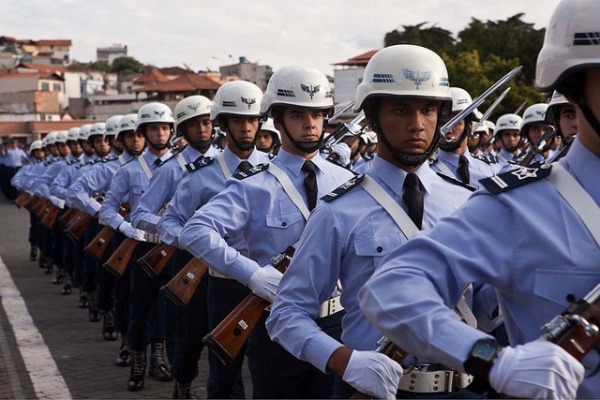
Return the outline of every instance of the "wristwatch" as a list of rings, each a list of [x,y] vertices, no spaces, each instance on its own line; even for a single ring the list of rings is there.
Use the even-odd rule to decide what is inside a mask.
[[[465,372],[481,379],[488,380],[490,371],[502,348],[494,339],[480,339],[475,343],[470,352],[468,357],[463,364]]]

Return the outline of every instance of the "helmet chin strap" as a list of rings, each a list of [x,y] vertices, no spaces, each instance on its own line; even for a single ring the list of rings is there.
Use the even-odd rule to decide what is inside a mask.
[[[230,132],[229,133],[228,131],[227,136],[232,142],[237,149],[241,151],[247,151],[251,149],[255,146],[257,140],[257,136],[256,133],[254,139],[252,142],[248,143],[239,143],[235,138]]]
[[[522,139],[520,139],[517,145],[513,146],[510,147],[505,144],[503,136],[501,134],[501,142],[504,148],[507,152],[511,153],[517,150],[519,147],[522,141]]]
[[[281,125],[285,134],[290,140],[295,148],[300,151],[304,153],[309,154],[319,150],[322,144],[327,123],[325,121],[321,135],[318,141],[304,142],[300,142],[295,140],[289,133],[283,121],[281,121]]]
[[[168,146],[168,142],[164,144],[155,144],[147,140],[149,146],[156,150],[161,151],[167,148]]]
[[[600,124],[598,120],[591,109],[584,103],[579,101],[578,105],[584,117],[596,133],[596,134],[600,136]]]

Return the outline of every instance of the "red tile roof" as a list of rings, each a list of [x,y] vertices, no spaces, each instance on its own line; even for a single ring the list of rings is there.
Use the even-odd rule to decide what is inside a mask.
[[[162,82],[166,82],[170,80],[159,70],[154,68],[141,75],[137,78],[132,81],[138,84],[152,84]]]
[[[29,122],[21,121],[16,122],[0,122],[0,134],[26,133],[29,132]]]
[[[366,65],[371,58],[378,50],[372,50],[367,52],[366,52],[354,57],[342,62],[332,64],[332,65],[349,66],[362,66]]]
[[[72,46],[72,41],[69,39],[51,39],[47,40],[38,40],[34,43],[40,46],[44,45],[55,46]]]
[[[21,63],[18,65],[28,69],[33,69],[42,72],[52,72],[63,73],[68,71],[68,68],[63,66],[51,65],[35,63]]]
[[[199,90],[216,90],[222,85],[218,82],[205,76],[192,73],[188,73],[172,80],[165,82],[134,89],[137,92],[191,92]]]

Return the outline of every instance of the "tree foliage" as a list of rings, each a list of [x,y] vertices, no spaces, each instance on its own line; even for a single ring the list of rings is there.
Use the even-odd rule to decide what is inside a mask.
[[[115,59],[112,64],[112,71],[118,74],[119,76],[140,73],[145,70],[145,66],[134,58],[127,56],[123,56]]]
[[[521,73],[509,83],[511,91],[494,112],[491,119],[503,114],[514,112],[523,101],[527,101],[528,105],[543,101],[543,96],[533,88],[536,60],[543,43],[544,29],[537,30],[529,23],[522,21],[523,14],[519,13],[505,20],[483,22],[474,17],[466,28],[459,32],[456,40],[448,30],[434,26],[426,27],[426,22],[415,25],[402,26],[402,31],[396,30],[386,33],[384,40],[384,46],[407,43],[426,47],[441,55],[447,65],[451,86],[463,87],[475,98],[509,71],[519,65],[524,65]],[[484,112],[495,98],[497,94],[478,108]]]

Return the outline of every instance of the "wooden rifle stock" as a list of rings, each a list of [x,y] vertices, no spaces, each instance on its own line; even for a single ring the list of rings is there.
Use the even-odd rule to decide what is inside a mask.
[[[30,193],[26,192],[22,192],[15,200],[14,202],[17,207],[20,208],[24,206],[30,199],[32,197]]]
[[[394,344],[388,337],[384,336],[377,342],[378,346],[375,351],[384,354],[401,365],[403,361],[409,354],[401,348]],[[354,399],[369,399],[373,398],[373,396],[357,391],[349,398]]]
[[[65,232],[68,237],[73,241],[76,242],[80,240],[84,234],[87,228],[93,219],[93,217],[85,212],[79,211],[78,216],[74,217],[71,223],[66,227]]]
[[[175,304],[178,308],[182,309],[186,308],[204,276],[208,270],[208,266],[200,260],[194,257],[175,275],[169,283],[161,288],[161,290],[165,296]]]
[[[40,200],[32,210],[39,218],[42,218],[43,216],[43,212],[45,209],[45,208],[49,202],[49,200],[45,199],[40,199]]]
[[[57,219],[59,212],[60,214],[60,209],[50,202],[46,208],[45,208],[43,217],[40,223],[49,229],[52,229]]]
[[[32,195],[29,200],[24,205],[24,207],[28,210],[32,212],[34,212],[33,210],[37,207],[38,203],[42,200],[37,197],[38,196]]]
[[[84,250],[89,254],[94,257],[98,260],[102,257],[109,245],[115,232],[110,226],[106,225],[98,233],[90,243],[86,246]],[[129,212],[129,203],[126,203],[120,206],[119,214],[124,215]]]
[[[102,257],[108,247],[113,236],[115,232],[110,226],[107,225],[102,228],[90,243],[86,246],[84,250],[89,254],[98,260]]]
[[[169,245],[165,243],[159,243],[151,249],[151,250],[138,260],[138,263],[143,270],[153,279],[158,279],[161,273],[164,269],[175,252],[177,248],[174,246]]]
[[[203,342],[226,364],[232,361],[237,357],[266,308],[270,306],[269,302],[256,295],[251,293],[217,326],[203,338]],[[295,250],[291,245],[285,251],[274,258],[273,266],[283,274],[288,267]]]
[[[68,226],[71,221],[72,218],[77,214],[78,210],[74,208],[69,208],[60,218],[59,216],[59,221],[64,227]]]
[[[111,256],[103,265],[108,271],[112,273],[119,278],[123,276],[128,264],[135,249],[140,242],[131,238],[127,237],[120,245]]]
[[[572,303],[564,312],[542,327],[546,339],[558,345],[564,349],[580,362],[588,352],[600,345],[600,283],[591,291],[584,298]]]

